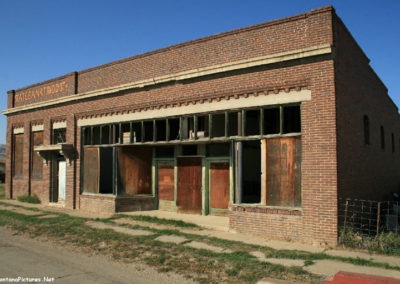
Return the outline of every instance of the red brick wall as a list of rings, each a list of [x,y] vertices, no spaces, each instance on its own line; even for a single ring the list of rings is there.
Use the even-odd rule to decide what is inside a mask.
[[[302,132],[302,208],[295,210],[296,214],[287,214],[286,210],[273,213],[266,211],[232,210],[230,214],[232,228],[271,237],[310,242],[335,244],[337,239],[337,187],[338,159],[342,160],[347,148],[338,145],[336,141],[342,142],[345,133],[337,130],[337,125],[342,127],[347,123],[344,118],[336,118],[345,115],[346,111],[336,113],[337,109],[335,93],[335,75],[333,58],[329,56],[316,57],[227,73],[216,76],[209,76],[115,94],[73,104],[59,105],[55,107],[8,116],[9,127],[21,123],[44,119],[45,129],[45,145],[50,142],[50,122],[61,115],[67,119],[67,143],[73,144],[77,152],[77,158],[67,169],[67,206],[88,210],[101,211],[115,210],[115,201],[107,197],[79,197],[80,179],[80,132],[76,125],[76,118],[94,115],[133,111],[180,103],[199,102],[219,97],[226,99],[234,99],[235,94],[251,94],[256,90],[261,95],[275,95],[267,91],[278,91],[303,88],[311,91],[312,100],[301,103]],[[197,68],[318,45],[333,44],[332,21],[332,8],[324,8],[311,13],[235,31],[175,46],[84,71],[78,74],[79,92],[108,87]],[[28,176],[21,181],[12,181],[16,191],[22,190],[28,181]],[[25,161],[29,165],[29,157],[25,156]],[[338,106],[342,106],[341,97],[338,101]],[[343,167],[339,167],[339,173],[343,173]],[[340,149],[339,156],[336,149]],[[343,87],[337,87],[343,91]]]
[[[336,74],[337,113],[338,135],[338,159],[339,163],[338,174],[338,190],[340,198],[354,198],[372,200],[386,200],[391,198],[391,192],[399,192],[400,188],[400,120],[397,108],[388,96],[386,88],[369,65],[369,61],[343,24],[339,19],[335,19]],[[364,133],[363,118],[364,114],[368,116],[370,121],[370,145],[364,144]],[[381,150],[380,135],[380,126],[384,126],[385,132],[385,149]],[[395,152],[392,152],[391,133],[395,135]]]

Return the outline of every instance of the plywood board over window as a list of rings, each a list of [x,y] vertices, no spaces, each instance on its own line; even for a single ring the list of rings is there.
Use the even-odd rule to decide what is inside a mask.
[[[128,146],[124,147],[118,147],[118,162],[121,188],[119,190],[119,194],[126,195],[152,194],[151,179],[151,171],[152,149],[151,147],[139,146]]]
[[[32,178],[37,179],[41,179],[42,177],[43,163],[43,159],[33,150],[35,146],[43,145],[43,131],[39,131],[37,132],[33,132],[32,135],[31,153],[32,159],[32,165],[31,172]]]
[[[265,153],[266,157],[265,162],[266,163],[265,168],[266,172],[265,175],[266,205],[273,206],[280,206],[297,207],[301,206],[301,137],[291,137],[289,138],[285,138],[269,139],[265,140]]]
[[[22,177],[23,173],[23,150],[24,138],[24,134],[15,134],[14,137],[14,167],[13,176],[16,177]]]

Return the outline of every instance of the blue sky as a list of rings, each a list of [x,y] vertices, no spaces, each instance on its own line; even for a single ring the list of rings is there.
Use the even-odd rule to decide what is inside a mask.
[[[119,59],[194,39],[254,24],[302,13],[322,6],[333,5],[339,15],[369,58],[372,66],[389,90],[389,94],[395,103],[400,107],[400,82],[399,77],[400,55],[399,51],[400,41],[400,1],[396,0],[339,0],[335,1],[313,0],[172,0],[107,0],[0,0],[0,110],[7,109],[7,91],[63,75],[73,71],[78,71]],[[6,119],[5,115],[0,115],[0,145],[6,142]]]

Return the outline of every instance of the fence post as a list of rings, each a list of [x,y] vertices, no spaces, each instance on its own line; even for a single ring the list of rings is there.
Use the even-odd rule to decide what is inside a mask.
[[[380,212],[381,202],[378,202],[377,211],[377,224],[376,235],[379,235],[380,223]]]

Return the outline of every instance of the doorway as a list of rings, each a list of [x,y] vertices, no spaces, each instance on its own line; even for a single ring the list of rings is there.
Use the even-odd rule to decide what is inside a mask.
[[[230,183],[230,179],[229,160],[219,160],[217,161],[210,161],[208,167],[209,171],[208,174],[209,196],[209,210],[210,214],[215,215],[227,214],[227,211],[229,203]]]
[[[62,159],[56,159],[53,168],[53,187],[50,193],[50,202],[53,203],[58,203],[63,205],[65,204],[66,192],[66,161]]]
[[[202,157],[178,157],[177,160],[178,169],[177,180],[177,202],[178,212],[196,214],[202,214]]]

